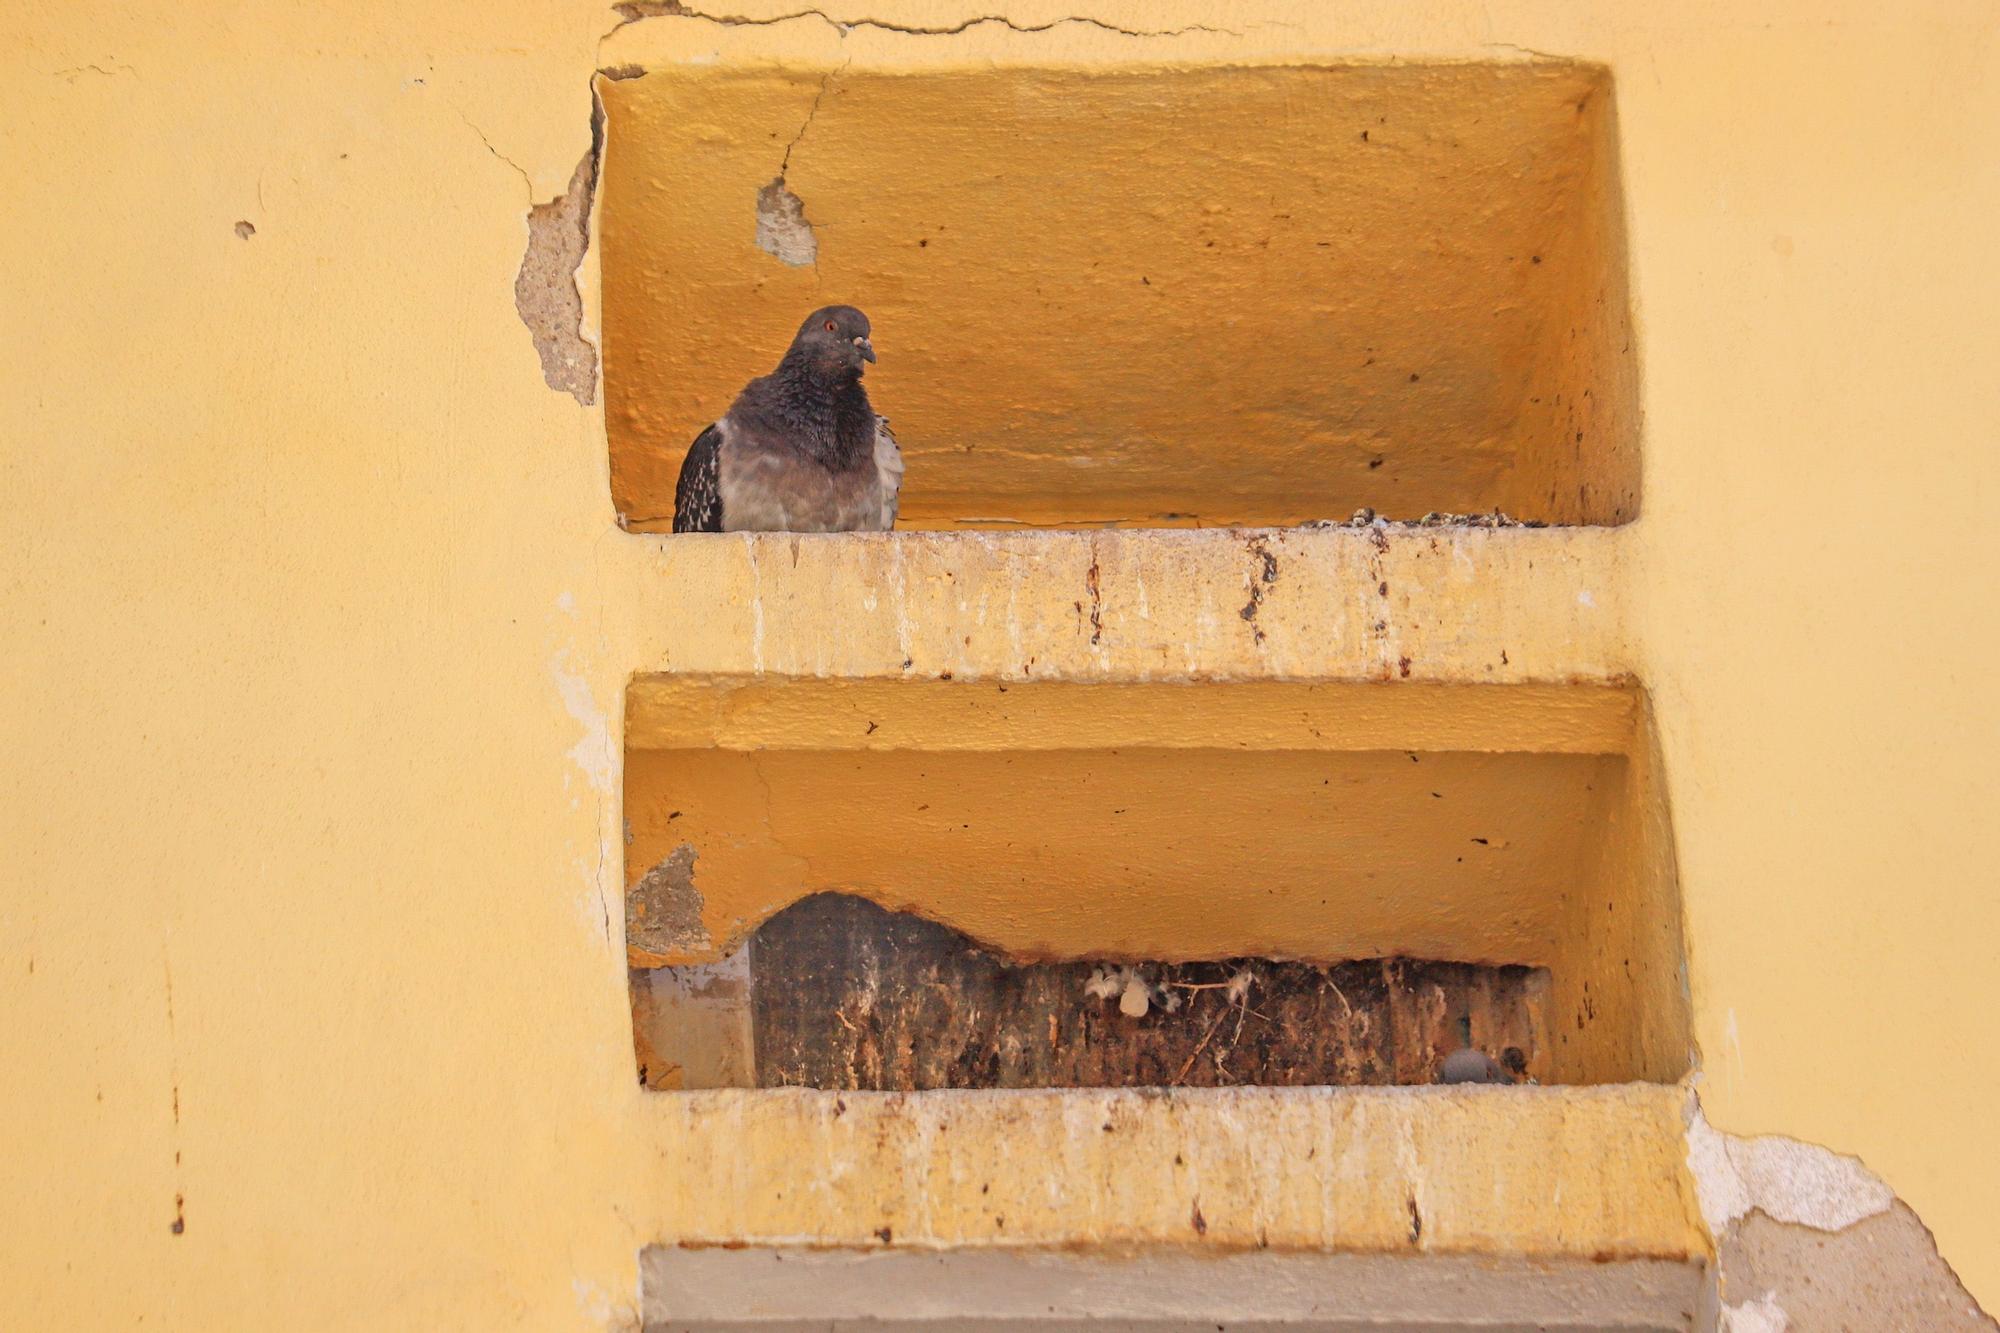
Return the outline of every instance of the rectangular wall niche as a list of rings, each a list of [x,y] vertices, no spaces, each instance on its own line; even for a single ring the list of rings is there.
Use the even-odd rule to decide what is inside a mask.
[[[637,1065],[648,1087],[791,1086],[858,1088],[1306,1085],[1427,1082],[1465,1040],[1545,1083],[1676,1080],[1689,1051],[1673,863],[1642,693],[1623,686],[969,683],[647,676],[631,683],[626,726],[627,926]]]
[[[906,451],[905,528],[1286,525],[1374,509],[1392,518],[1493,511],[1552,524],[1620,524],[1638,512],[1636,383],[1610,79],[1600,66],[1541,60],[1491,64],[877,70],[861,65],[663,64],[599,78],[607,125],[601,221],[606,402],[614,500],[628,528],[667,531],[683,451],[749,378],[768,371],[807,311],[834,300],[869,312],[881,357],[867,383]]]

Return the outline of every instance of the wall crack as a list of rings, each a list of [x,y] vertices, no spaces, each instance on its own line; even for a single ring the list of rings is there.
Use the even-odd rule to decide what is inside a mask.
[[[687,17],[729,26],[767,26],[809,18],[818,18],[843,34],[854,29],[868,28],[916,36],[954,36],[984,25],[995,24],[1017,33],[1041,33],[1069,24],[1086,26],[1132,38],[1171,37],[1198,32],[1243,37],[1240,30],[1197,24],[1162,30],[1128,29],[1088,15],[1066,16],[1038,24],[1023,24],[1000,14],[978,15],[951,26],[933,27],[901,24],[869,17],[838,19],[820,9],[807,9],[765,18],[712,14],[693,9],[672,0],[628,0],[612,7],[621,17],[620,26],[652,17]]]
[[[817,233],[804,211],[804,201],[788,187],[787,176],[792,156],[809,131],[834,80],[847,68],[846,64],[825,74],[799,130],[786,145],[776,176],[757,192],[754,241],[758,248],[789,265],[797,267],[813,266],[817,276]]]
[[[91,73],[106,77],[116,77],[121,74],[131,75],[135,78],[139,77],[137,69],[127,63],[108,66],[96,62],[52,71],[51,77],[62,79],[73,84],[84,74]]]
[[[519,164],[498,149],[480,127],[460,108],[452,103],[451,108],[459,118],[479,139],[490,155],[513,170],[521,179],[532,197],[532,181],[527,171]]]
[[[835,70],[829,71],[823,78],[799,130],[787,145],[784,151],[778,173],[778,179],[781,183],[786,177],[793,152],[805,137],[818,114],[824,99],[834,79],[844,72],[852,62],[848,61]]]

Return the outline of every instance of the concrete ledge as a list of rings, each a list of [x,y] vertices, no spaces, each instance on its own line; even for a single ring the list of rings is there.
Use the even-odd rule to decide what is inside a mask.
[[[1529,1329],[1658,1330],[1694,1328],[1707,1289],[1700,1263],[1657,1260],[1546,1263],[1441,1257],[1415,1259],[1374,1255],[1253,1253],[1217,1257],[1159,1250],[1110,1256],[1027,1251],[867,1252],[784,1249],[694,1250],[653,1247],[641,1258],[641,1305],[647,1331],[750,1327],[765,1330],[982,1326],[1143,1330],[1147,1333],[1272,1328],[1327,1330]]]
[[[661,674],[635,678],[628,690],[625,740],[628,750],[1021,751],[1146,748],[1352,752],[1377,750],[1502,752],[1520,754],[1624,754],[1633,748],[1641,704],[1636,687],[1524,685],[1500,689],[1418,683],[1391,690],[1363,682],[1229,682],[1190,688],[1181,683],[960,682],[935,680],[829,679],[743,675]]]
[[[671,1247],[905,1248],[994,1247],[1309,1252],[1605,1263],[1632,1259],[1705,1264],[1712,1253],[1685,1169],[1684,1093],[1676,1087],[1631,1084],[1582,1088],[1229,1089],[1173,1092],[1077,1091],[886,1094],[727,1090],[653,1095],[655,1237]]]
[[[1103,532],[681,535],[652,541],[641,603],[639,673],[764,673],[851,677],[951,677],[959,679],[1404,681],[1562,684],[1619,680],[1636,670],[1622,607],[1624,546],[1618,529],[1591,529],[1388,528],[1151,530]]]

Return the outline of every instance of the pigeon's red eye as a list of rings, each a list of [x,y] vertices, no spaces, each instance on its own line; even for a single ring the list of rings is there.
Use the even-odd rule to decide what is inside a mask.
[[[825,324],[826,331],[831,332],[835,331],[835,323],[832,321],[827,321]]]

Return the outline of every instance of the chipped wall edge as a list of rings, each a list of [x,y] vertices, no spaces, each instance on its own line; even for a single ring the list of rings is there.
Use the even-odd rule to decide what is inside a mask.
[[[1716,1243],[1717,1327],[1725,1333],[1769,1333],[1853,1325],[1847,1321],[1865,1318],[1869,1327],[1938,1330],[1989,1330],[2000,1326],[1983,1311],[1939,1253],[1931,1232],[1890,1187],[1857,1158],[1781,1135],[1740,1136],[1719,1131],[1707,1122],[1697,1092],[1691,1089],[1687,1111],[1687,1163],[1702,1217]]]
[[[604,118],[593,78],[590,146],[576,166],[565,192],[545,203],[531,204],[527,218],[528,239],[514,285],[516,310],[533,340],[547,386],[572,395],[580,406],[595,406],[598,394],[599,360],[597,346],[586,333],[584,301],[578,275],[589,250],[596,188],[601,168]]]

